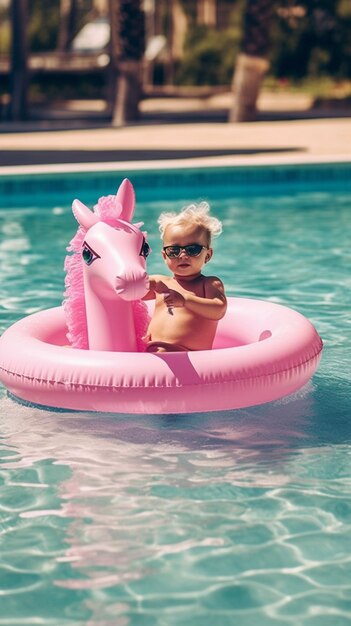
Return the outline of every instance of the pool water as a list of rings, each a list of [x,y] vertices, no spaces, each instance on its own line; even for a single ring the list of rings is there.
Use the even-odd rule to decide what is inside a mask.
[[[309,185],[294,192],[289,188],[235,197],[208,196],[214,214],[223,220],[224,232],[216,244],[210,271],[223,279],[228,294],[268,299],[297,309],[311,319],[325,342],[322,364],[311,382],[293,396],[263,406],[233,411],[187,415],[142,416],[60,413],[17,405],[0,387],[0,625],[44,624],[50,626],[268,626],[350,626],[351,620],[351,466],[350,318],[351,300],[350,253],[351,193],[340,188],[318,190]],[[64,277],[62,268],[66,245],[77,228],[68,205],[3,209],[0,213],[0,331],[26,314],[61,303]],[[136,218],[145,222],[153,252],[149,259],[149,272],[164,272],[155,222],[161,210],[176,209],[196,198],[186,189],[183,199],[138,203]]]

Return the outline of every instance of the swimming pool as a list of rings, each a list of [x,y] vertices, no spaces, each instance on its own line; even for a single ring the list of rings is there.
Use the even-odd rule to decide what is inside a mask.
[[[0,513],[1,517],[0,624],[44,623],[50,625],[128,626],[235,626],[269,625],[344,626],[351,624],[351,569],[350,546],[351,517],[350,334],[350,217],[351,185],[324,170],[312,180],[295,175],[257,178],[242,185],[218,173],[203,192],[188,173],[180,173],[173,188],[160,181],[152,198],[150,180],[145,189],[128,173],[138,192],[137,219],[145,221],[153,251],[149,264],[150,272],[163,272],[155,223],[161,210],[179,207],[202,196],[210,201],[213,212],[224,221],[224,232],[216,244],[211,270],[223,278],[228,294],[270,299],[297,309],[312,320],[325,342],[323,361],[312,382],[292,398],[245,410],[178,416],[116,416],[45,412],[15,404],[0,388]],[[26,314],[61,303],[65,247],[76,228],[67,199],[70,190],[26,197],[17,188],[8,211],[2,195],[0,253],[2,272],[0,330]],[[80,193],[79,180],[75,195],[90,203],[100,194],[111,192],[121,180],[117,177],[116,184],[94,194],[94,180]]]

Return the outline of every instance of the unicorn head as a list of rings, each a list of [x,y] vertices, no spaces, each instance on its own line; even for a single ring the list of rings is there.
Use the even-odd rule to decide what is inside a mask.
[[[135,205],[134,191],[129,179],[124,179],[115,197],[100,198],[94,213],[77,198],[72,205],[73,213],[80,227],[69,249],[74,251],[75,255],[66,258],[66,296],[65,307],[70,340],[75,347],[86,347],[97,350],[134,351],[138,348],[135,318],[135,307],[132,302],[139,300],[147,293],[149,280],[146,271],[146,258],[150,250],[145,235],[140,229],[141,224],[131,224]],[[76,304],[73,308],[79,319],[80,330],[77,337],[77,324],[72,318],[72,303],[83,288],[83,303],[80,297],[80,309],[84,309],[86,320],[82,320],[82,312]],[[86,337],[82,330],[85,321]],[[75,264],[77,276],[73,277]]]

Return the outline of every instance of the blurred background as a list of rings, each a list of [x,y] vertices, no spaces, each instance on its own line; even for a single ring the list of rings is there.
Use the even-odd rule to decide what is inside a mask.
[[[300,93],[309,98],[310,106],[321,111],[329,106],[340,110],[351,104],[351,0],[50,0],[0,0],[0,122],[74,117],[96,119],[118,126],[138,120],[149,99],[200,98],[204,103],[207,99],[226,95],[226,115],[229,122],[253,121],[257,116],[257,100],[261,89],[275,96],[293,97]]]

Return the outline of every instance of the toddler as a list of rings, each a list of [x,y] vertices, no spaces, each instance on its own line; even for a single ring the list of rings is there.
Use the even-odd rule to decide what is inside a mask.
[[[156,275],[150,276],[150,289],[144,300],[156,299],[154,312],[146,338],[146,352],[163,352],[204,350],[212,348],[218,322],[225,314],[227,305],[223,284],[217,276],[203,276],[202,271],[203,267],[213,256],[211,241],[212,236],[218,236],[222,230],[221,222],[216,218],[209,215],[209,205],[203,202],[198,205],[191,205],[185,208],[179,213],[162,213],[158,221],[163,243],[162,253],[164,260],[172,275],[170,276]]]

